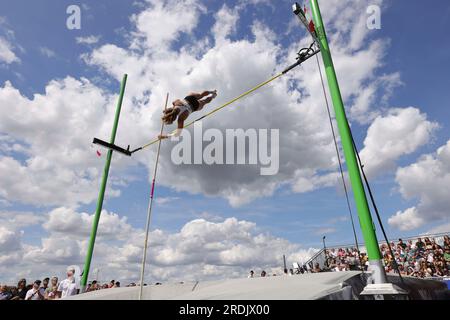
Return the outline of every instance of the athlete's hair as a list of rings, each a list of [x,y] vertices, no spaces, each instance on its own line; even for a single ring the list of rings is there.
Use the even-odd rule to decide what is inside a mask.
[[[163,121],[165,125],[169,125],[173,123],[176,120],[179,113],[179,109],[177,108],[168,108],[168,109],[164,111],[164,116],[163,114],[162,121]]]

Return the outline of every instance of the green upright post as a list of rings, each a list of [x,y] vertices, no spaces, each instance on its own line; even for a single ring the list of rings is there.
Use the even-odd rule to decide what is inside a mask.
[[[369,268],[372,272],[372,276],[369,282],[374,283],[387,283],[385,271],[383,266],[374,224],[370,212],[354,148],[352,142],[350,127],[347,119],[341,94],[329,46],[323,21],[318,3],[318,0],[311,0],[311,8],[321,51],[335,112],[344,152],[356,204],[358,214],[363,235],[369,258]]]
[[[94,249],[98,226],[101,214],[106,187],[108,178],[109,171],[111,163],[113,151],[112,150],[108,150],[106,161],[99,194],[97,202],[96,212],[94,218],[90,238],[89,245],[85,262],[81,284],[81,292],[84,292],[87,284],[91,262]],[[114,145],[122,106],[122,105],[127,79],[127,74],[125,74],[122,81],[121,86],[120,94],[117,106],[114,123],[111,135],[110,143]]]

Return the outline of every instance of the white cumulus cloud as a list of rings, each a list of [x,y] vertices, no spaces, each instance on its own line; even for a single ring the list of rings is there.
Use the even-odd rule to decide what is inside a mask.
[[[381,172],[395,169],[396,161],[401,157],[413,153],[420,147],[426,144],[431,140],[433,132],[437,129],[438,124],[427,120],[426,114],[422,113],[416,108],[411,107],[402,109],[398,108],[389,110],[388,114],[384,116],[378,116],[369,127],[367,135],[364,142],[364,148],[360,154],[362,160],[365,166],[366,173],[373,176]]]
[[[109,136],[114,112],[116,96],[107,94],[85,79],[77,80],[70,78],[51,82],[47,85],[45,94],[37,94],[31,99],[24,96],[8,82],[0,89],[0,126],[2,133],[6,135],[0,154],[0,198],[43,207],[55,205],[89,203],[95,200],[98,190],[98,180],[102,171],[103,159],[96,157],[96,149],[90,147],[94,136],[104,138]],[[111,197],[118,195],[118,191],[113,186],[121,181],[113,178],[113,185],[107,195]],[[21,161],[12,156],[14,151],[22,154],[26,160]],[[116,170],[120,168],[120,156],[116,156]]]
[[[418,204],[402,212],[398,212],[388,220],[390,224],[402,230],[412,230],[432,222],[442,221],[449,218],[450,214],[448,209],[450,206],[449,187],[450,183],[450,140],[447,144],[439,148],[435,154],[430,154],[422,156],[417,162],[405,167],[399,168],[396,174],[396,180],[399,185],[400,194],[407,200],[418,199]]]

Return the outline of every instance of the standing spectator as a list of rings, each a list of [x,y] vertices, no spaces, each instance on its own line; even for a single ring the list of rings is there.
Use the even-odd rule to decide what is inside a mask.
[[[46,289],[45,294],[45,299],[48,300],[54,300],[60,298],[59,294],[58,293],[58,278],[56,277],[52,277],[50,284],[50,286]]]
[[[251,270],[248,276],[248,278],[254,278],[254,272],[255,271]]]
[[[33,285],[33,286],[26,294],[25,300],[44,300],[44,294],[45,290],[39,286],[41,285],[41,280],[36,280]]]
[[[67,279],[64,280],[59,284],[58,289],[58,293],[60,294],[61,298],[66,298],[64,297],[72,296],[78,294],[79,290],[79,285],[75,280],[74,273],[75,275],[75,270],[73,267],[69,267],[68,269],[67,267]]]
[[[8,289],[6,285],[0,285],[0,301],[9,300],[12,298],[12,294],[8,291]]]
[[[15,291],[11,300],[25,300],[26,295],[27,291],[26,286],[26,279],[22,279],[18,282],[17,289],[16,291]]]

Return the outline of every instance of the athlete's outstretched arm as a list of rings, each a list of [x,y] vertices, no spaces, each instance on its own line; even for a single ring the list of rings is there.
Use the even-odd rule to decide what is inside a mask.
[[[188,118],[189,114],[188,113],[184,113],[178,117],[177,128],[173,133],[166,135],[161,135],[157,137],[160,139],[165,139],[175,136],[173,137],[177,137],[180,136],[184,127],[184,123],[187,118]]]

